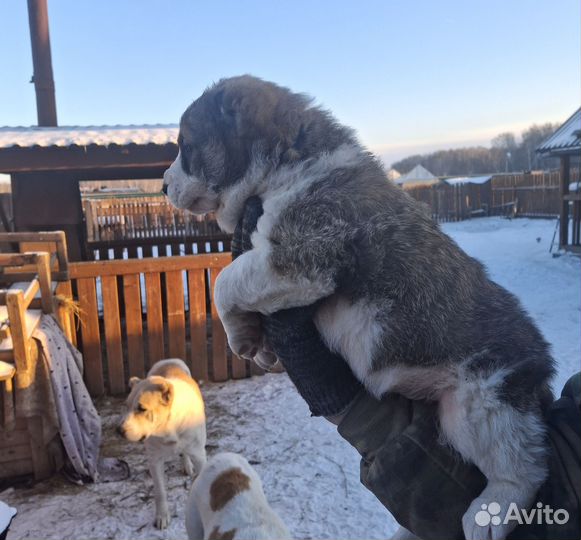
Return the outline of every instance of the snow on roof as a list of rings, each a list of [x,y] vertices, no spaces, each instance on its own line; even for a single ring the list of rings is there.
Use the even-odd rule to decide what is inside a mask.
[[[418,165],[412,169],[412,170],[396,179],[395,182],[398,184],[427,184],[434,183],[438,182],[438,178],[421,165]]]
[[[536,151],[539,153],[557,153],[577,151],[581,151],[581,107],[558,129],[539,146]]]
[[[473,184],[483,184],[489,181],[492,177],[492,175],[485,175],[483,176],[465,177],[461,177],[449,178],[444,181],[450,185]]]
[[[0,127],[0,148],[6,148],[14,146],[26,147],[39,146],[44,147],[53,146],[64,147],[72,145],[85,146],[94,144],[103,146],[114,145],[142,144],[154,144],[163,145],[171,143],[176,143],[179,129],[178,124],[157,124],[155,125],[131,125],[97,126],[28,127]]]

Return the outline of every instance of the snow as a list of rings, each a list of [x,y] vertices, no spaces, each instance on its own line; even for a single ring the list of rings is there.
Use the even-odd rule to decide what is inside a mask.
[[[248,458],[262,478],[269,501],[289,527],[294,538],[386,538],[396,530],[396,523],[386,510],[359,482],[359,456],[338,434],[334,426],[322,419],[310,417],[306,407],[285,374],[270,374],[261,377],[218,384],[205,384],[202,388],[207,407],[209,452],[226,451],[239,452]],[[10,538],[98,539],[185,538],[183,507],[187,492],[187,483],[177,461],[168,466],[168,493],[174,516],[168,530],[158,531],[152,527],[152,488],[141,446],[115,437],[114,430],[122,404],[121,399],[107,398],[98,402],[106,437],[104,455],[123,457],[131,467],[132,477],[126,482],[75,486],[58,476],[29,488],[20,488],[0,494],[0,499],[19,509],[10,529]],[[581,285],[580,277],[581,261],[569,254],[554,258],[548,252],[555,225],[554,220],[484,218],[444,225],[443,229],[469,253],[486,264],[492,278],[516,294],[552,344],[558,367],[555,388],[560,390],[569,376],[580,369]]]
[[[93,144],[106,146],[112,144],[120,145],[137,144],[176,144],[179,128],[177,124],[157,124],[155,125],[126,125],[104,126],[71,126],[49,127],[0,127],[0,148],[15,146],[25,147],[38,146],[44,147],[51,146],[67,146],[71,145],[86,146]]]
[[[469,183],[470,184],[483,184],[489,181],[492,177],[492,175],[488,175],[484,176],[466,177],[461,177],[449,178],[444,181],[450,185],[460,185]]]

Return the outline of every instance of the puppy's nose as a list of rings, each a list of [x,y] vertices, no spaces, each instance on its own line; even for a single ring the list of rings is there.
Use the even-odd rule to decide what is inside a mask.
[[[162,188],[162,192],[166,195],[167,195],[168,187],[168,183],[167,185],[164,181]]]
[[[116,429],[117,433],[121,436],[124,437],[125,435],[125,430],[122,425],[118,425]]]

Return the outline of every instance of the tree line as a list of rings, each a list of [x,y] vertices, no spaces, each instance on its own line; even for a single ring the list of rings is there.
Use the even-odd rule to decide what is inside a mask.
[[[436,151],[428,154],[418,154],[407,157],[392,164],[392,168],[403,174],[407,173],[417,165],[420,164],[437,176],[452,176],[524,171],[540,169],[549,169],[558,167],[558,160],[554,158],[545,158],[539,155],[535,151],[538,146],[560,126],[555,123],[546,123],[541,125],[534,124],[522,132],[519,140],[513,132],[504,132],[492,139],[490,148],[479,146]]]

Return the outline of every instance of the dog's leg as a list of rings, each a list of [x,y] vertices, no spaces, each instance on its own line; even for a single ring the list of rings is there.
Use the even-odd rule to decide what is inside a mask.
[[[190,458],[188,454],[184,453],[182,455],[181,454],[184,468],[184,474],[192,478],[194,477],[194,470],[191,459]]]
[[[512,503],[518,508],[528,509],[538,489],[547,475],[547,452],[544,427],[539,412],[522,412],[496,397],[496,388],[502,381],[502,375],[498,372],[488,377],[460,376],[458,385],[441,396],[439,404],[440,421],[443,435],[462,456],[476,465],[487,478],[488,484],[479,497],[474,500],[464,515],[462,522],[466,540],[503,540],[517,524],[516,520],[511,520],[506,523],[504,518]]]
[[[253,249],[239,257],[218,275],[214,292],[214,301],[227,334],[230,346],[234,353],[245,358],[254,358],[262,348],[262,343],[259,313],[267,315],[286,308],[308,305],[323,297],[331,295],[336,285],[330,279],[322,277],[318,280],[312,280],[300,275],[291,280],[273,269],[267,249]]]
[[[164,460],[158,457],[155,460],[150,458],[149,464],[149,468],[154,487],[154,494],[156,514],[155,517],[155,526],[159,529],[165,529],[169,525],[170,519],[170,515],[168,507],[167,495],[165,483]]]
[[[205,448],[202,446],[201,448],[197,447],[192,448],[189,452],[189,457],[193,465],[193,473],[192,477],[199,474],[202,468],[206,462],[206,455]]]

